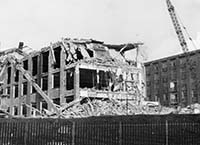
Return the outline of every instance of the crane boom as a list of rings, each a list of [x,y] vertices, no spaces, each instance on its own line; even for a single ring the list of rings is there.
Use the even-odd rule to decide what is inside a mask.
[[[184,36],[180,25],[176,14],[175,9],[170,0],[166,0],[167,5],[170,16],[172,20],[172,22],[173,24],[177,35],[181,46],[184,53],[188,52],[188,47]]]

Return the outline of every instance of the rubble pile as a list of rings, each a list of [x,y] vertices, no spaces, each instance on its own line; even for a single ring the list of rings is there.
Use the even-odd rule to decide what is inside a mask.
[[[79,118],[92,116],[115,115],[128,115],[147,114],[160,114],[161,108],[160,106],[155,106],[151,107],[147,105],[143,105],[139,104],[136,102],[132,101],[128,101],[112,100],[113,99],[105,100],[92,100],[92,101],[88,99],[86,103],[81,104],[81,103],[75,105],[67,109],[63,112],[63,116],[64,116],[67,118]]]
[[[179,107],[177,108],[178,114],[200,114],[200,104],[196,103],[194,104],[192,104],[188,106],[183,108]]]
[[[86,103],[80,104],[82,103],[76,103],[78,104],[72,106],[64,111],[63,114],[66,118],[78,118],[94,116],[102,116],[107,115],[111,116],[120,115],[138,115],[142,114],[147,115],[153,114],[156,115],[175,114],[199,114],[200,112],[200,104],[194,104],[184,108],[177,107],[179,108],[169,107],[167,107],[159,105],[151,104],[152,105],[140,103],[132,101],[123,101],[111,99],[107,100],[92,100],[92,102],[89,98]]]

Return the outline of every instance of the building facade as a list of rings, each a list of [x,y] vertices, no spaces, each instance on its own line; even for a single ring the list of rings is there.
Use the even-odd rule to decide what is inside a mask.
[[[124,52],[126,50],[123,47],[127,45],[107,45],[100,41],[80,39],[81,40],[73,39],[63,39],[62,41],[51,44],[51,46],[41,49],[41,51],[37,51],[31,52],[26,56],[21,57],[18,61],[29,73],[35,81],[54,103],[61,106],[74,100],[81,97],[98,99],[107,98],[137,100],[138,89],[141,89],[143,77],[141,68],[137,68],[135,64],[125,61],[121,54],[118,52],[122,47]],[[10,64],[6,67],[6,71],[1,78],[2,83],[1,86],[1,108],[6,108],[12,115],[27,116],[31,116],[36,114],[35,110],[30,108],[35,108],[40,111],[45,110],[51,110],[50,106],[33,87],[31,82],[26,79],[19,70],[16,69],[14,65]],[[117,51],[117,56],[113,57],[109,50]],[[135,46],[132,46],[134,50]]]
[[[160,101],[162,105],[168,106],[175,105],[186,106],[195,103],[200,103],[200,50],[195,50],[197,51],[192,51],[186,54],[175,55],[170,57],[160,59],[145,63],[146,77],[146,88],[147,98],[150,100],[156,101]]]

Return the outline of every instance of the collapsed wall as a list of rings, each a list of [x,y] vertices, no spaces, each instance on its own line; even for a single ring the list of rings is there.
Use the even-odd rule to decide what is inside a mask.
[[[138,48],[140,44],[136,43],[132,44],[112,45],[105,44],[99,41],[88,39],[70,39],[66,38],[61,41],[54,43],[47,47],[43,48],[39,51],[26,52],[23,48],[19,49],[18,48],[9,50],[1,54],[1,58],[2,62],[7,55],[12,55],[16,57],[19,64],[22,65],[24,70],[28,72],[32,79],[32,82],[22,75],[24,74],[17,69],[16,69],[14,64],[10,63],[6,64],[5,72],[0,76],[1,82],[1,102],[0,106],[5,109],[13,115],[28,116],[37,115],[38,113],[52,111],[51,105],[41,95],[33,86],[35,82],[41,89],[58,108],[65,108],[72,102],[76,100],[81,100],[79,104],[83,103],[87,100],[104,100],[111,99],[123,101],[131,101],[137,103],[144,98],[144,83],[143,68],[135,62],[126,60],[124,56],[124,52]],[[116,56],[112,56],[111,50],[116,52]],[[2,69],[3,67],[5,64],[2,64]]]

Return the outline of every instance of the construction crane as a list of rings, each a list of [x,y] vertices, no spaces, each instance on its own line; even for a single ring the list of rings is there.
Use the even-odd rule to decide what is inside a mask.
[[[179,40],[181,46],[184,53],[187,53],[188,51],[188,47],[184,36],[182,31],[181,26],[179,23],[175,10],[175,9],[170,0],[166,0],[167,5],[169,13],[173,23],[175,30]]]
[[[189,102],[192,103],[191,96],[190,98],[189,96],[191,95],[191,73],[190,69],[191,67],[191,63],[190,56],[188,52],[189,51],[187,43],[183,34],[183,32],[181,28],[183,28],[185,31],[189,39],[192,43],[195,48],[196,48],[195,43],[194,43],[192,38],[187,31],[186,27],[183,24],[183,23],[179,23],[178,18],[176,13],[175,8],[172,4],[170,0],[166,0],[167,5],[170,16],[175,29],[176,33],[178,37],[179,42],[182,48],[183,53],[185,53],[186,62],[186,66],[185,68],[187,76],[187,99],[189,97]],[[179,17],[180,22],[181,22],[180,18]],[[185,95],[184,97],[186,97]]]

